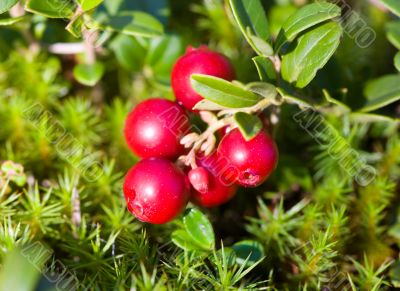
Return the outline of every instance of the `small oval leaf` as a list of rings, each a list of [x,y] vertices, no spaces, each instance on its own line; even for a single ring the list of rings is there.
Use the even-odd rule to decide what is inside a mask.
[[[276,80],[276,73],[274,65],[270,59],[262,56],[257,56],[252,59],[255,64],[261,81],[263,81],[272,82]]]
[[[297,11],[291,16],[286,20],[278,35],[275,45],[277,51],[279,51],[282,46],[285,42],[290,42],[294,40],[298,35],[311,27],[321,23],[327,20],[340,16],[341,10],[338,6],[327,2],[322,2],[318,1],[317,3],[310,4],[303,7]]]
[[[400,52],[397,52],[394,59],[394,65],[398,72],[399,71],[400,73]]]
[[[269,26],[265,11],[262,5],[260,0],[230,0],[229,2],[234,16],[237,23],[241,31],[249,43],[256,52],[260,53],[259,49],[252,39],[252,37],[256,37],[268,44],[268,41],[270,37],[269,30]]]
[[[396,0],[381,0],[381,3],[384,5],[392,12],[396,15],[400,17],[400,1]]]
[[[197,209],[191,208],[186,211],[183,217],[183,222],[185,229],[188,234],[192,239],[194,241],[199,245],[205,250],[209,250],[213,249],[215,243],[215,239],[213,229],[211,224],[207,217],[203,213]]]
[[[1,14],[7,11],[13,7],[13,6],[17,4],[18,0],[3,0],[1,1],[0,2],[0,14]]]
[[[72,17],[77,6],[73,1],[67,0],[53,0],[49,1],[37,0],[28,0],[25,5],[26,10],[33,13],[42,15],[49,18],[70,18]]]
[[[193,240],[191,236],[184,230],[178,229],[180,230],[175,230],[172,234],[171,239],[174,244],[182,249],[190,251],[194,251],[203,250],[203,247]]]
[[[366,104],[359,111],[363,112],[367,112],[375,110],[381,108],[390,104],[400,99],[400,75],[387,75],[368,82],[364,90],[364,94],[367,99]]]
[[[400,21],[391,21],[393,22],[389,22],[385,25],[386,35],[386,36],[390,43],[398,49],[400,50]]]
[[[251,266],[264,257],[264,250],[262,244],[256,241],[252,240],[244,240],[234,244],[232,247],[236,255],[236,261],[239,265],[243,265],[244,263],[247,267]]]
[[[294,84],[297,88],[302,88],[309,84],[315,76],[318,70],[322,68],[326,64],[337,48],[339,44],[342,31],[341,25],[336,22],[330,21],[308,31],[299,37],[296,42],[290,43],[289,52],[282,57],[281,71],[283,79]]]
[[[219,105],[230,108],[240,108],[249,107],[254,105],[258,103],[261,99],[259,96],[239,86],[225,80],[211,76],[195,74],[191,76],[191,84],[195,91],[203,97]]]
[[[78,64],[78,65],[74,67],[73,74],[77,81],[84,85],[89,86],[94,86],[101,78],[104,72],[104,66],[100,63],[96,63],[94,64]]]
[[[234,115],[234,119],[240,131],[245,139],[245,140],[249,141],[259,133],[263,126],[262,122],[258,116],[252,115],[246,113],[240,112],[239,112]]]

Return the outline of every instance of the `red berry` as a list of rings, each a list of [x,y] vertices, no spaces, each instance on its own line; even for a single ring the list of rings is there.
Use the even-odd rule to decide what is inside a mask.
[[[149,158],[138,162],[135,166],[130,169],[125,178],[123,189],[128,210],[136,216],[139,220],[155,224],[160,224],[168,222],[175,218],[185,207],[188,200],[190,187],[187,179],[183,172],[168,160],[161,158]]]
[[[134,153],[143,158],[150,157],[156,157],[175,158],[184,153],[184,148],[180,143],[180,138],[190,130],[190,122],[183,109],[177,103],[161,98],[153,98],[144,101],[137,105],[134,109],[128,116],[125,125],[124,133],[127,143]]]
[[[205,170],[208,174],[208,186],[206,191],[200,191],[196,190],[196,188],[192,190],[192,198],[193,202],[201,206],[206,207],[212,207],[220,205],[227,202],[229,200],[234,196],[237,190],[237,186],[233,183],[225,180],[224,174],[227,169],[225,166],[226,164],[220,159],[218,157],[216,153],[209,156],[198,158],[197,163],[201,166],[194,170],[201,169]]]
[[[224,136],[219,145],[217,151],[220,156],[226,158],[231,166],[237,169],[237,174],[236,178],[238,183],[243,186],[250,187],[255,187],[263,183],[274,169],[277,163],[278,154],[276,146],[271,137],[265,131],[260,131],[253,139],[246,141],[238,129],[234,129]]]
[[[235,78],[234,68],[226,57],[219,53],[208,49],[209,48],[203,46],[197,49],[189,48],[186,53],[186,54],[179,58],[173,68],[171,82],[174,93],[178,101],[185,107],[190,110],[203,98],[192,89],[190,78],[192,74],[203,74],[218,77],[230,81]]]
[[[204,193],[208,191],[208,187],[209,181],[208,176],[208,172],[205,168],[201,167],[198,167],[198,168],[190,170],[188,174],[188,177],[190,182],[194,189],[201,193]]]

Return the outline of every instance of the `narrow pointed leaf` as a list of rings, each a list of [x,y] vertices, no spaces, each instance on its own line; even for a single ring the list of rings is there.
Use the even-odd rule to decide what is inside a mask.
[[[78,3],[83,11],[88,11],[96,7],[101,4],[104,0],[77,0]]]

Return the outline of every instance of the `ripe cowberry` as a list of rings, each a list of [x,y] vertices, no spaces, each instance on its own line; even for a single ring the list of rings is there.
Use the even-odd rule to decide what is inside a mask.
[[[271,137],[265,131],[260,131],[255,137],[248,141],[246,141],[238,129],[234,129],[224,136],[219,145],[217,151],[220,156],[226,158],[229,164],[230,165],[237,170],[236,180],[240,185],[248,187],[255,187],[263,183],[269,175],[274,169],[277,163],[278,154],[276,146]]]
[[[192,74],[203,74],[218,77],[230,81],[235,78],[234,68],[226,57],[219,53],[208,49],[209,48],[203,46],[197,49],[189,48],[186,53],[186,54],[179,58],[173,68],[171,82],[174,93],[178,101],[185,107],[190,110],[200,101],[204,98],[196,93],[192,87],[190,78]]]
[[[237,185],[224,179],[225,165],[222,160],[219,159],[216,153],[209,156],[203,156],[198,158],[197,162],[200,167],[199,167],[194,170],[201,169],[207,171],[208,177],[207,189],[203,189],[203,192],[196,189],[192,189],[192,201],[197,204],[204,207],[212,207],[220,205],[227,202],[229,200],[234,196],[237,190]]]
[[[139,220],[155,224],[162,224],[170,221],[178,215],[185,207],[189,197],[190,185],[184,173],[171,162],[162,158],[150,158],[139,161],[135,166],[130,169],[125,178],[123,189],[128,210],[136,216]]]
[[[155,157],[176,158],[184,152],[184,148],[180,143],[180,138],[190,130],[190,122],[183,109],[177,103],[160,98],[153,98],[144,101],[137,105],[130,113],[127,118],[125,125],[124,132],[127,143],[134,153],[143,158],[150,157]]]

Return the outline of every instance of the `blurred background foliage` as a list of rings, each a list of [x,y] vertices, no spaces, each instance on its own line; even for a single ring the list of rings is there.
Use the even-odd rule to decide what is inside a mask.
[[[123,175],[138,159],[125,146],[122,131],[126,114],[141,100],[156,96],[174,99],[169,83],[172,66],[188,45],[195,47],[204,44],[227,55],[236,67],[237,79],[243,83],[258,80],[257,70],[251,59],[254,54],[237,27],[227,1],[217,0],[168,1],[163,0],[105,1],[90,14],[96,19],[121,11],[140,11],[151,15],[155,30],[144,32],[157,34],[160,26],[163,32],[153,37],[112,31],[101,32],[104,41],[95,49],[97,68],[77,67],[88,63],[83,41],[65,30],[68,23],[65,19],[53,19],[23,11],[24,0],[0,16],[0,169],[0,256],[1,260],[0,289],[7,290],[10,278],[18,276],[20,283],[29,277],[30,286],[21,286],[19,290],[53,290],[59,281],[46,279],[51,272],[52,260],[59,260],[58,273],[64,269],[76,276],[81,290],[191,290],[265,289],[290,290],[314,290],[326,287],[331,289],[378,290],[391,286],[400,286],[399,248],[400,244],[400,142],[399,131],[400,105],[398,101],[371,113],[356,112],[366,101],[365,87],[368,81],[397,72],[392,60],[396,53],[396,38],[388,25],[399,19],[377,1],[352,0],[346,2],[376,33],[377,39],[368,48],[360,48],[352,37],[344,34],[337,52],[310,85],[295,93],[313,100],[328,123],[338,134],[341,144],[347,144],[378,171],[375,180],[366,187],[359,187],[324,146],[307,134],[292,117],[301,110],[295,105],[285,105],[266,113],[275,119],[270,129],[278,144],[280,155],[278,168],[264,186],[254,189],[242,189],[232,201],[216,209],[203,209],[213,224],[216,246],[206,258],[189,251],[182,251],[171,243],[171,233],[180,226],[180,220],[163,226],[145,225],[136,220],[125,208],[121,187]],[[46,135],[47,124],[36,124],[25,117],[26,110],[39,103],[49,113],[49,122],[56,121],[104,166],[104,176],[93,182],[86,181],[79,169],[70,164]],[[265,257],[249,270],[229,261],[228,252],[220,249],[246,238],[259,242]],[[263,4],[270,23],[270,33],[274,39],[287,17],[301,6],[311,2],[306,0],[264,0]],[[51,250],[52,258],[34,265],[22,251],[35,242]],[[59,53],[58,49],[71,50],[71,43],[77,44],[78,53]],[[388,88],[400,96],[399,82]],[[324,97],[323,90],[336,101],[328,103]],[[15,17],[22,17],[11,25],[3,25]],[[84,160],[84,152],[77,154],[76,159]]]

